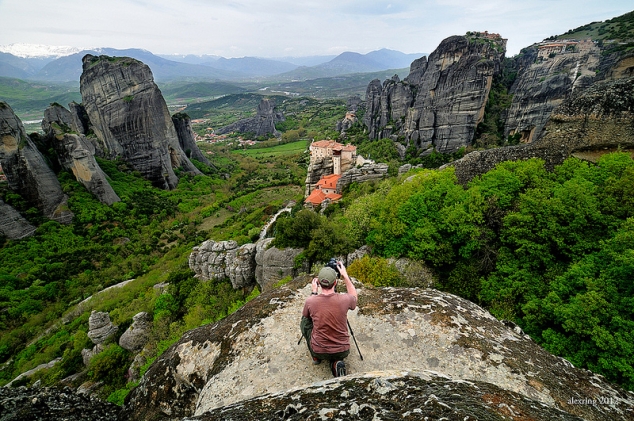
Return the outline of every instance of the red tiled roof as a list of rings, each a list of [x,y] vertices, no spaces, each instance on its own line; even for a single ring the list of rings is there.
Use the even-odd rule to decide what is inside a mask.
[[[326,196],[320,189],[314,189],[310,194],[305,200],[306,203],[310,203],[314,205],[318,205],[320,204],[325,200]]]
[[[356,151],[356,146],[352,145],[347,145],[342,149],[345,151],[352,151],[352,152]]]
[[[342,198],[342,196],[341,194],[331,193],[324,196],[334,202]]]
[[[322,177],[318,182],[317,184],[318,188],[324,188],[335,189],[337,184],[337,182],[340,178],[342,176],[334,174],[330,174],[332,175],[327,175]]]

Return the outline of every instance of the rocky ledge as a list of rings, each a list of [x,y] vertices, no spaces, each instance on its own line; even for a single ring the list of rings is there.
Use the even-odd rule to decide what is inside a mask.
[[[354,344],[346,363],[349,375],[333,383],[327,364],[312,365],[305,343],[298,344],[300,315],[305,300],[310,294],[310,276],[302,276],[282,287],[262,294],[225,319],[188,332],[153,364],[126,400],[122,416],[129,420],[162,419],[181,419],[194,416],[203,419],[245,419],[252,407],[257,419],[296,419],[345,418],[342,411],[370,411],[360,419],[372,419],[371,412],[383,420],[392,412],[398,420],[409,411],[419,420],[425,417],[414,411],[443,406],[464,416],[451,416],[447,419],[503,419],[503,410],[519,419],[582,419],[594,421],[634,419],[634,394],[609,383],[594,373],[573,367],[569,362],[545,351],[514,325],[499,321],[477,305],[453,295],[430,289],[410,288],[359,288],[359,308],[348,316],[364,360],[360,359]],[[384,375],[375,371],[441,372],[392,379],[385,395],[397,399],[372,401],[373,375],[380,382]],[[601,399],[609,405],[580,404]],[[346,398],[346,394],[355,399],[356,407]],[[364,388],[370,395],[364,399],[361,392]]]
[[[117,405],[84,395],[77,394],[68,387],[62,389],[50,388],[28,388],[22,387],[14,388],[0,387],[0,420],[5,421],[105,421],[115,421],[119,419],[117,415],[120,409]]]

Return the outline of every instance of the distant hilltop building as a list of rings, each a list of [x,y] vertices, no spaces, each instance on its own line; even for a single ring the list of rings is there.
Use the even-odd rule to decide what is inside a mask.
[[[592,39],[586,39],[582,40],[559,40],[543,42],[538,45],[538,58],[545,60],[549,58],[554,54],[558,54],[575,52],[586,51],[592,47],[593,43]]]

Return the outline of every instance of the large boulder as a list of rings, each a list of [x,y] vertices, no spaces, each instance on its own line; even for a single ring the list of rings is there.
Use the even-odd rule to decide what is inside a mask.
[[[106,175],[95,160],[95,148],[83,135],[78,134],[82,128],[78,127],[78,122],[69,111],[60,105],[54,104],[45,110],[44,118],[42,122],[42,127],[57,153],[59,161],[63,168],[70,170],[78,181],[102,203],[109,205],[120,200],[109,183]]]
[[[153,319],[151,315],[146,312],[140,312],[133,317],[133,322],[122,335],[119,340],[119,344],[121,347],[133,352],[137,352],[143,349],[147,342],[152,328],[152,323]]]
[[[216,279],[221,280],[227,278],[231,281],[232,285],[235,289],[252,285],[255,283],[255,258],[256,248],[254,244],[247,244],[239,247],[236,241],[221,241],[207,240],[199,246],[194,247],[189,259],[189,266],[191,270],[195,272],[197,277],[204,280]]]
[[[103,344],[106,340],[116,333],[118,329],[111,321],[108,312],[97,312],[93,310],[89,318],[89,330],[87,335],[95,345]]]
[[[112,158],[120,157],[138,171],[156,187],[172,190],[177,184],[178,180],[172,168],[179,168],[195,174],[201,174],[187,157],[181,146],[164,98],[154,81],[149,67],[140,61],[126,57],[93,56],[89,54],[83,57],[83,70],[80,80],[80,90],[85,108],[94,131],[101,144],[104,154]]]
[[[22,123],[7,103],[0,101],[0,163],[6,176],[9,188],[20,195],[28,202],[39,209],[48,218],[63,223],[71,223],[74,214],[68,209],[67,199],[55,174],[47,164],[45,159],[26,133]]]
[[[303,276],[282,287],[265,292],[225,319],[188,332],[152,364],[136,388],[130,392],[121,415],[129,420],[170,419],[198,416],[202,419],[214,419],[233,410],[225,419],[270,419],[270,408],[285,409],[275,415],[279,418],[300,419],[305,411],[345,419],[344,411],[361,411],[367,406],[368,419],[391,410],[401,419],[437,418],[456,409],[460,415],[448,419],[502,419],[501,414],[529,419],[547,419],[628,420],[634,415],[634,394],[606,382],[603,377],[574,367],[567,361],[548,353],[518,329],[500,322],[480,307],[462,298],[431,289],[359,288],[359,308],[348,314],[355,338],[364,358],[360,359],[354,345],[346,361],[349,377],[333,381],[327,364],[313,365],[305,343],[298,344],[300,314],[305,301],[310,294],[310,276]],[[585,399],[601,399],[602,404],[577,404]],[[378,392],[390,400],[369,399]],[[333,396],[332,406],[327,404],[327,396]],[[496,416],[485,417],[487,411],[496,412]],[[314,399],[317,408],[307,408]]]
[[[275,247],[268,247],[268,243],[266,247],[260,247],[260,253],[256,257],[257,264],[256,280],[262,291],[266,291],[272,289],[277,282],[288,276],[293,277],[297,275],[302,268],[298,268],[295,259],[304,250],[300,248],[291,248],[279,249]],[[303,268],[305,272],[308,268]]]

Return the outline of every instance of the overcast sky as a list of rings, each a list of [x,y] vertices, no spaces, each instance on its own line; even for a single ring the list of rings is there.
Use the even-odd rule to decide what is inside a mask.
[[[23,43],[85,47],[142,48],[157,54],[212,54],[227,57],[259,56],[270,57],[336,54],[346,51],[366,53],[383,47],[409,53],[431,53],[445,37],[473,31],[497,32],[508,39],[507,56],[515,55],[522,48],[545,38],[594,21],[602,21],[634,10],[633,0],[319,0],[4,0],[0,0],[0,45]]]

